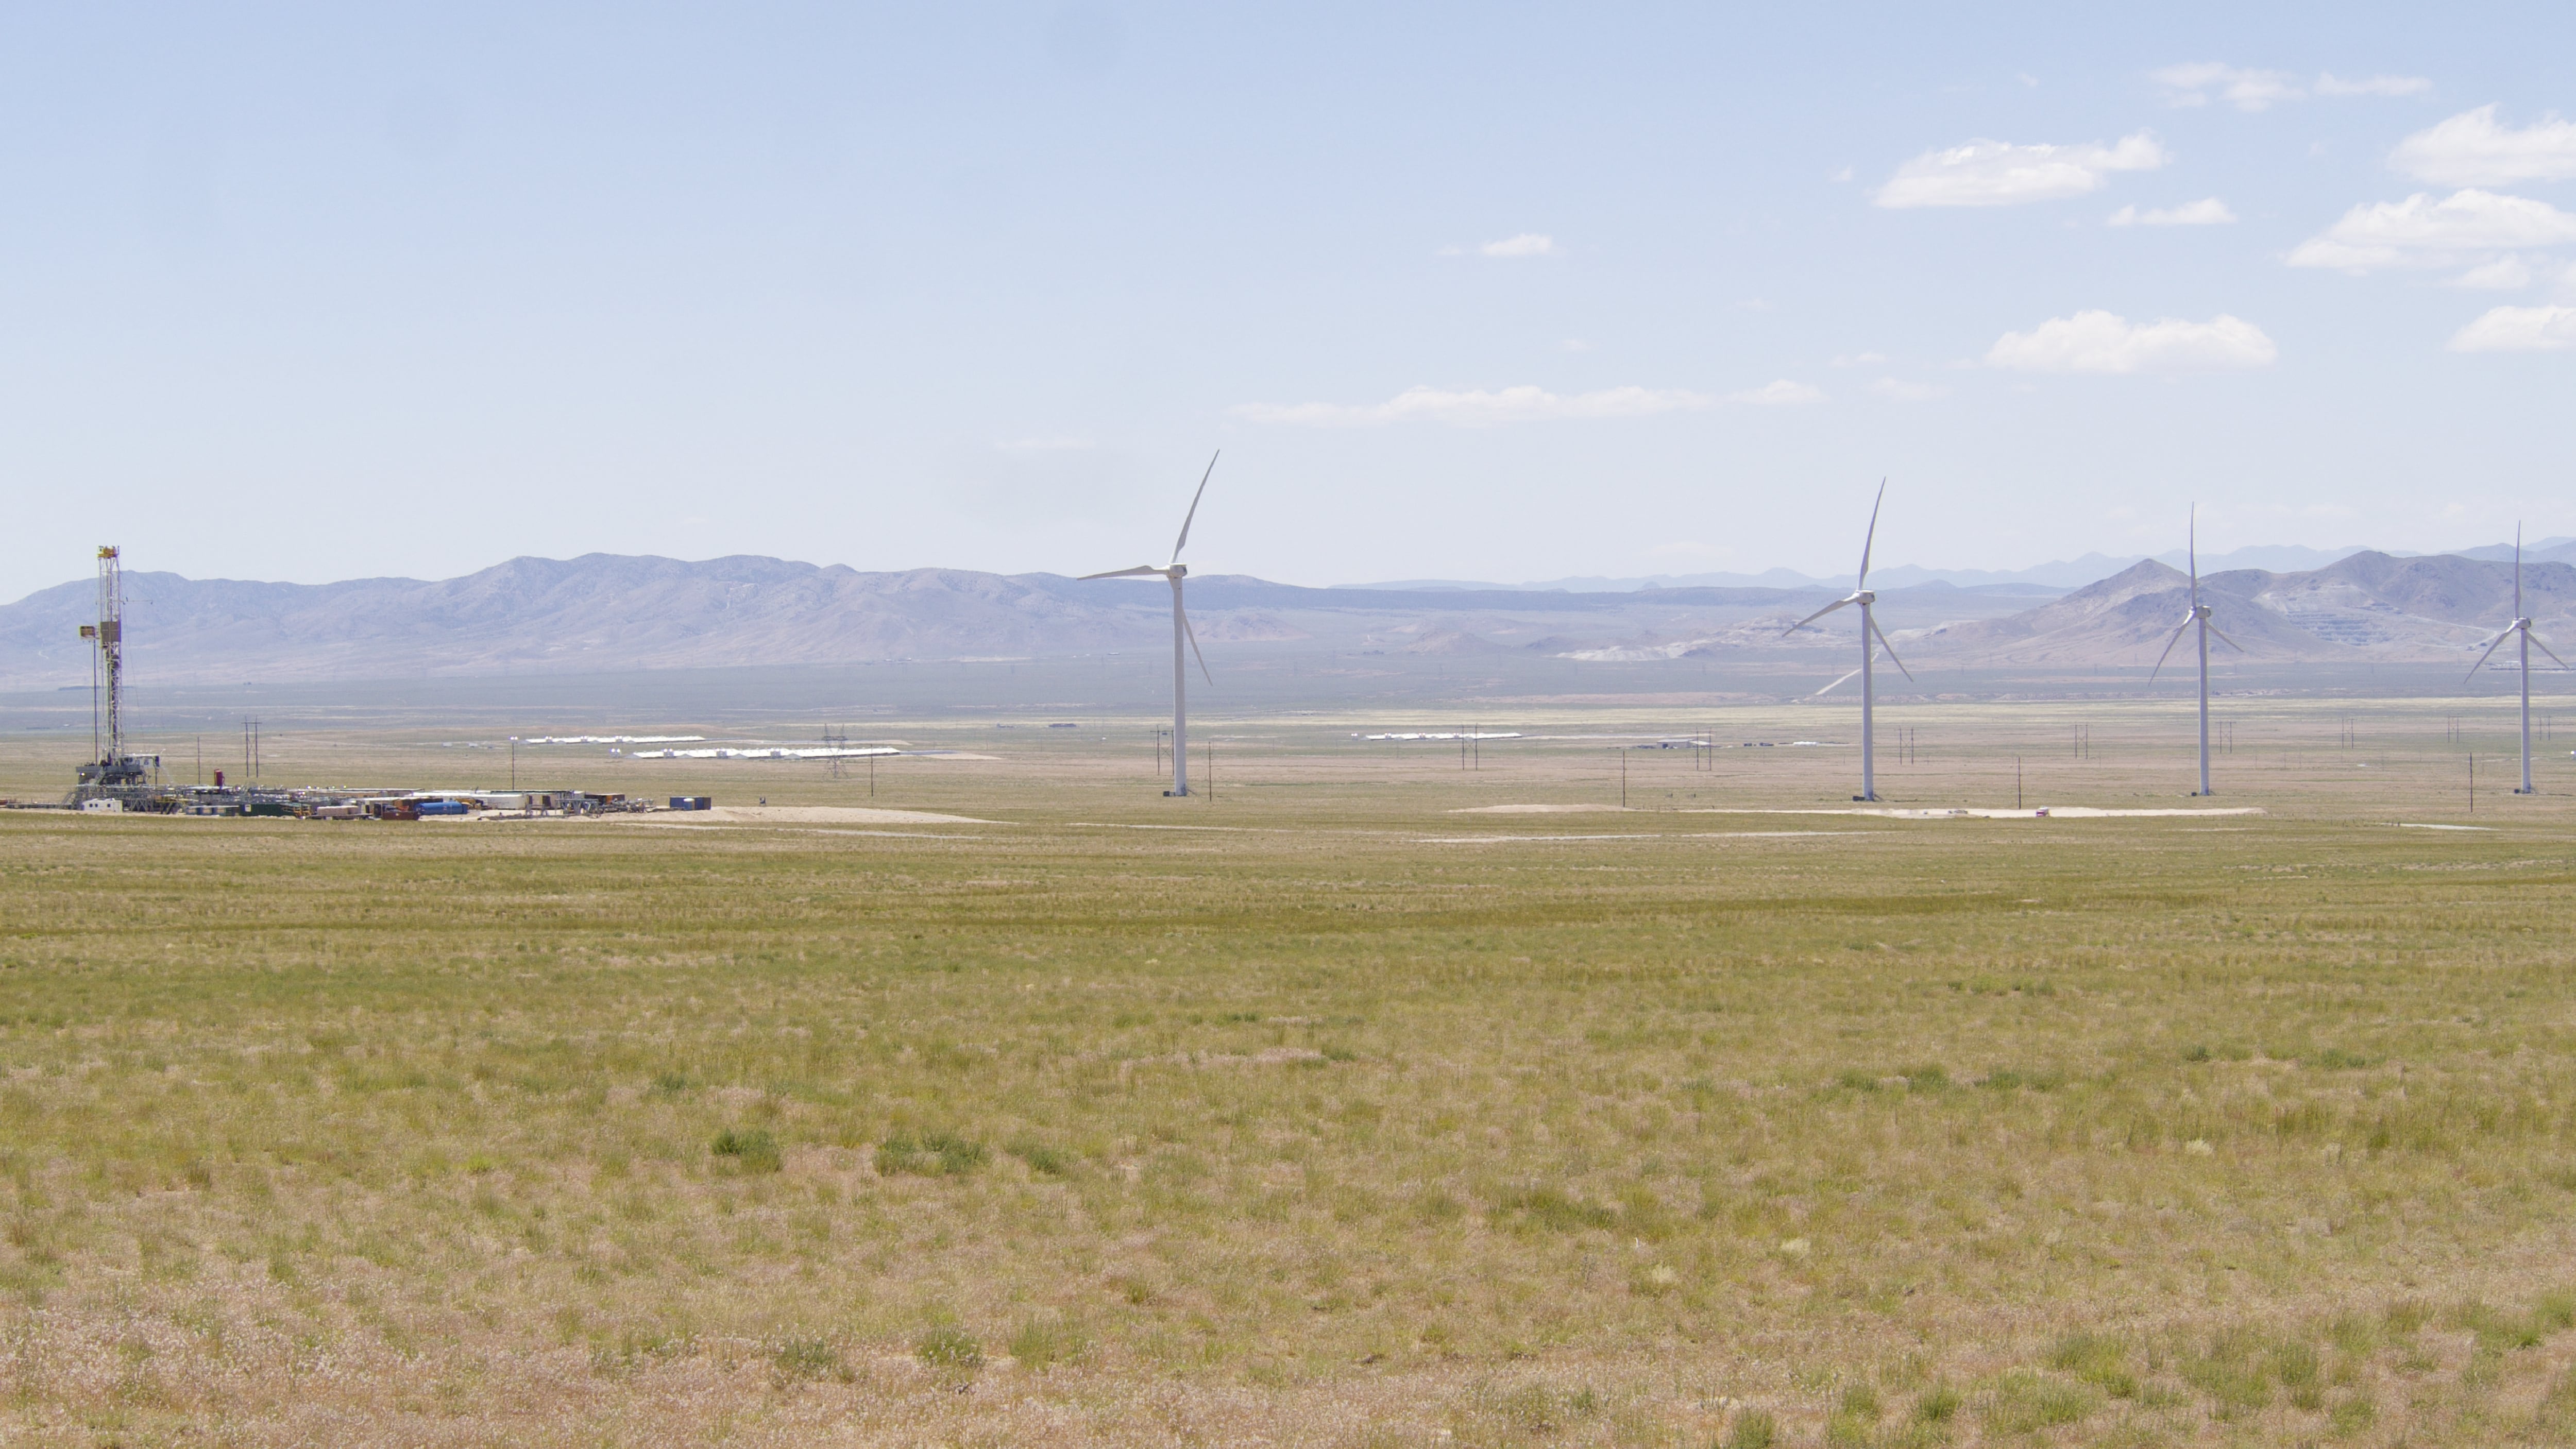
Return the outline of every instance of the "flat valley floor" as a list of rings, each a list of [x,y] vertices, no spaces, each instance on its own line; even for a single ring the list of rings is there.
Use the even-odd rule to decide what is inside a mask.
[[[1812,714],[1557,711],[1480,746],[1357,740],[1386,721],[1213,722],[1215,797],[1161,799],[1147,720],[1054,733],[941,723],[874,727],[928,749],[835,779],[819,764],[610,761],[599,747],[521,751],[521,781],[717,796],[707,818],[397,824],[0,816],[0,1437],[21,1444],[736,1444],[1391,1445],[2566,1444],[2576,1427],[2576,760],[2549,744],[2536,798],[2512,797],[2501,706],[2486,699],[2471,743],[2451,701],[2236,706],[2214,800],[2189,799],[2188,715],[2173,707],[1921,705],[1883,720],[1881,788],[1908,815],[1852,814],[1858,753]],[[504,765],[425,728],[281,733],[269,779],[491,786]],[[25,796],[60,790],[58,747],[0,745],[0,784]],[[1629,748],[1705,725],[1727,749]]]

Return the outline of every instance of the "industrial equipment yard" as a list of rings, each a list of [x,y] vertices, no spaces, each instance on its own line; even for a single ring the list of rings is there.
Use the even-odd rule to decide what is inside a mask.
[[[2194,800],[2183,703],[1910,704],[1881,723],[1880,807],[1851,805],[1849,732],[1817,709],[1526,706],[1461,752],[1447,721],[1354,714],[1211,720],[1213,794],[1159,799],[1152,719],[875,722],[911,753],[866,775],[814,761],[612,759],[601,746],[548,747],[541,778],[572,789],[713,797],[707,813],[411,822],[2,812],[0,1374],[23,1443],[327,1443],[1810,1444],[2563,1443],[2576,1433],[2576,988],[2565,971],[2576,764],[2553,744],[2536,798],[2509,795],[2509,701],[2235,700],[2214,799]],[[270,777],[492,786],[456,765],[466,733],[377,720],[276,730]],[[62,740],[8,737],[0,793],[60,792]],[[785,739],[812,725],[719,721],[668,730]]]

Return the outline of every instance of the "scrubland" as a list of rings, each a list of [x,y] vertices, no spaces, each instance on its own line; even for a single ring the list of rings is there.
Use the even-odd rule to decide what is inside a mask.
[[[1472,774],[1442,755],[1234,737],[1212,803],[1156,799],[1139,747],[1047,740],[982,761],[908,761],[876,801],[1001,823],[390,825],[0,817],[0,1424],[35,1444],[1248,1443],[1382,1445],[2552,1444],[2576,1440],[2576,999],[2566,925],[2576,879],[2568,796],[2461,802],[2439,721],[2369,769],[2300,715],[2224,761],[2241,816],[1933,821],[1690,810],[1835,806],[1850,754],[1631,758],[1628,813],[1455,814],[1492,803],[1601,804],[1609,776],[1597,747],[1495,744]],[[2024,770],[2032,802],[2186,808],[2187,761],[2172,753]],[[1887,774],[1910,803],[1996,805],[2016,747],[1927,709],[1954,773]],[[865,782],[802,774],[651,777],[659,788],[865,805]]]

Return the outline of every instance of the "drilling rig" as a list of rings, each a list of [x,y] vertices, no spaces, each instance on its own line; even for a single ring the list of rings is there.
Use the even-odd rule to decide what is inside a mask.
[[[93,642],[93,762],[80,766],[73,801],[120,800],[148,794],[156,758],[127,754],[124,742],[122,711],[122,582],[119,549],[109,545],[98,549],[98,622],[80,627],[80,636]]]

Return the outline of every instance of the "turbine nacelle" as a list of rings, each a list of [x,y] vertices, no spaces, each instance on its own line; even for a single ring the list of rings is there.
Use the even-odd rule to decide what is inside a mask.
[[[1190,570],[1179,559],[1187,544],[1192,524],[1217,460],[1213,455],[1188,508],[1169,563],[1163,566],[1145,565],[1082,576],[1082,581],[1122,578],[1156,577],[1167,581],[1172,589],[1174,637],[1174,720],[1172,734],[1173,787],[1166,796],[1189,796],[1187,775],[1185,659],[1194,656],[1210,685],[1214,682],[1185,609],[1183,584]]]

